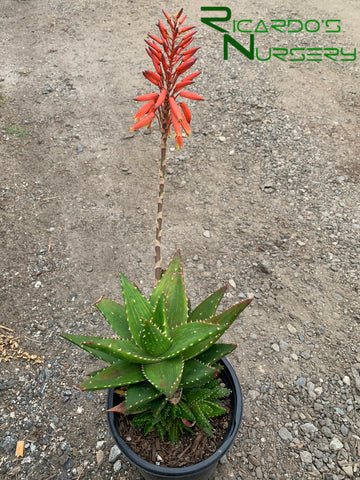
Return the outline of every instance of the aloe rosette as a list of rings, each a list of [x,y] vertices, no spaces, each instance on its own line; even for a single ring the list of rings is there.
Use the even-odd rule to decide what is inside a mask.
[[[104,297],[95,304],[118,336],[114,338],[108,338],[67,334],[63,334],[64,338],[111,365],[90,374],[90,378],[79,385],[82,390],[95,390],[115,387],[124,399],[114,410],[122,414],[132,414],[134,425],[147,433],[154,428],[162,439],[168,433],[171,442],[178,442],[179,434],[186,430],[192,431],[195,426],[211,435],[212,429],[209,418],[227,413],[219,400],[230,392],[220,385],[218,360],[233,351],[236,345],[216,342],[252,300],[243,301],[216,315],[218,306],[227,288],[221,287],[191,311],[186,295],[184,284],[181,257],[178,250],[147,301],[140,291],[121,274],[121,282],[124,306]]]

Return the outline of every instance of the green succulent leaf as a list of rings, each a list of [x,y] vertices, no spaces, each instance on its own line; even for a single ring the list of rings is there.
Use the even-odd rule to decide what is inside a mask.
[[[181,384],[184,388],[190,387],[197,387],[205,384],[214,377],[216,373],[216,369],[202,363],[195,359],[192,359],[185,362],[184,369],[182,377]]]
[[[117,357],[109,352],[104,352],[99,350],[95,350],[87,346],[85,343],[94,341],[100,337],[80,335],[66,334],[62,334],[61,336],[89,353],[102,360],[110,364],[114,363],[118,361],[118,357]]]
[[[201,409],[205,416],[209,418],[223,415],[227,413],[226,409],[216,404],[216,403],[206,400],[199,404],[199,405]]]
[[[81,383],[79,386],[82,390],[92,390],[105,389],[143,382],[145,379],[142,373],[140,365],[120,360],[116,363],[103,369],[94,375],[91,375],[91,378]]]
[[[184,389],[184,395],[186,398],[187,403],[192,409],[192,406],[200,403],[205,400],[215,401],[229,394],[230,390],[226,389],[226,388],[219,385],[219,380],[215,380],[200,388],[194,388]]]
[[[149,321],[143,319],[143,328],[140,337],[140,342],[143,349],[150,355],[157,357],[163,354],[169,349],[173,342],[166,334],[162,333],[158,327],[154,325]]]
[[[146,382],[147,383],[141,383],[134,385],[129,386],[126,391],[125,400],[125,409],[126,413],[131,413],[140,412],[149,408],[151,402],[162,395],[155,387],[150,384]]]
[[[226,329],[228,329],[234,321],[245,308],[250,304],[252,300],[248,299],[235,305],[224,312],[207,320],[207,323],[216,324],[224,326],[225,330],[213,337],[210,342],[207,340],[203,342],[199,342],[189,349],[184,356],[184,359],[195,357],[205,351],[219,339],[222,335]]]
[[[131,333],[128,324],[126,314],[125,307],[103,296],[95,305],[99,310],[108,322],[119,337],[130,340],[131,338]]]
[[[178,410],[178,415],[180,418],[188,420],[192,422],[195,422],[196,420],[191,410],[187,404],[187,403],[182,400],[180,400],[180,401],[176,406]]]
[[[194,309],[189,316],[189,321],[206,320],[214,316],[221,300],[228,286],[224,286],[215,292],[207,298]]]
[[[179,355],[183,355],[184,359],[188,359],[198,354],[196,350],[194,355],[189,355],[188,352],[192,347],[200,342],[205,341],[211,344],[211,340],[215,337],[219,337],[228,328],[225,326],[214,325],[203,322],[194,322],[178,326],[173,330],[172,335],[173,343],[171,347],[161,356],[163,359],[167,359],[175,357]]]
[[[154,308],[157,304],[161,295],[164,294],[166,299],[166,304],[167,320],[170,332],[179,325],[184,325],[187,321],[187,314],[188,310],[183,275],[181,257],[178,250],[152,293],[149,300],[151,304]]]
[[[212,435],[213,431],[212,427],[208,419],[204,413],[202,411],[201,407],[197,404],[195,404],[192,408],[193,413],[196,419],[196,423],[199,428],[203,430],[206,434],[211,435]]]
[[[225,325],[229,327],[244,309],[251,303],[252,299],[248,299],[243,301],[236,304],[220,314],[211,318],[211,319],[207,320],[209,323],[221,325]]]
[[[184,363],[181,357],[176,357],[169,360],[165,360],[155,364],[149,364],[143,365],[143,373],[149,382],[162,394],[169,398],[174,394],[179,387],[184,367]]]
[[[152,402],[150,407],[153,417],[155,418],[159,417],[162,411],[167,404],[168,402],[167,398],[163,396],[161,396]]]
[[[141,347],[141,342],[140,338],[143,327],[143,319],[150,321],[153,315],[153,309],[149,302],[146,299],[132,283],[128,281],[124,275],[120,274],[123,295],[127,319],[130,331],[134,340],[138,347]]]
[[[134,343],[133,341],[110,338],[92,337],[92,340],[83,344],[89,351],[95,355],[95,352],[101,352],[109,355],[113,358],[126,360],[133,363],[152,363],[161,361],[161,358],[153,357],[145,352]]]
[[[204,364],[208,365],[212,365],[225,356],[231,353],[237,346],[236,344],[214,344],[209,348],[195,358]]]
[[[154,314],[151,320],[151,322],[159,328],[161,332],[162,332],[168,336],[169,334],[169,328],[167,320],[166,306],[166,302],[165,295],[161,294],[155,308]]]

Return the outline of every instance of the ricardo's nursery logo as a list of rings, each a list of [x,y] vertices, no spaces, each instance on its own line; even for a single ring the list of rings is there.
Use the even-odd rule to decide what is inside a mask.
[[[306,20],[292,19],[275,19],[267,20],[239,19],[241,20],[231,19],[231,9],[227,7],[218,7],[206,6],[201,8],[201,12],[217,12],[218,16],[214,17],[207,16],[201,18],[201,22],[218,31],[223,33],[223,57],[226,61],[229,57],[229,52],[236,50],[242,54],[250,60],[267,61],[274,58],[284,61],[298,62],[309,61],[319,62],[327,59],[333,61],[356,61],[356,48],[333,46],[305,47],[295,46],[291,48],[269,46],[261,49],[257,48],[255,44],[255,35],[260,34],[267,34],[274,31],[284,34],[296,34],[302,32],[310,35],[318,32],[326,34],[337,34],[341,32],[341,19],[310,19]],[[239,34],[248,34],[248,42],[244,45],[234,37],[239,37]],[[231,21],[231,23],[226,25],[227,29],[219,25]],[[218,12],[224,15],[220,17]]]

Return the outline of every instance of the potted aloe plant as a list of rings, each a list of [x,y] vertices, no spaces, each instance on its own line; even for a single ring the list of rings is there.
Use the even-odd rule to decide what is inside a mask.
[[[194,480],[207,480],[215,469],[217,463],[234,441],[242,419],[242,399],[240,385],[232,368],[224,357],[236,348],[235,344],[216,343],[251,301],[245,300],[218,314],[217,309],[227,287],[221,287],[192,310],[186,296],[180,252],[176,252],[167,269],[163,272],[161,263],[162,212],[165,180],[167,139],[174,130],[176,147],[181,148],[183,144],[182,130],[190,136],[191,113],[183,99],[202,100],[201,96],[185,90],[201,72],[185,73],[195,64],[198,47],[190,48],[195,32],[193,26],[183,26],[185,18],[181,9],[176,15],[170,16],[163,10],[168,26],[158,21],[159,36],[149,34],[147,51],[153,63],[155,71],[144,71],[144,75],[159,91],[138,96],[134,100],[145,103],[134,116],[136,123],[131,129],[150,128],[154,120],[158,123],[161,135],[160,175],[155,250],[155,287],[148,300],[124,275],[120,275],[124,306],[104,297],[95,304],[114,330],[116,337],[110,338],[63,334],[65,338],[110,365],[94,372],[79,386],[83,390],[108,389],[108,421],[112,435],[125,456],[137,466],[146,480],[172,478]],[[181,454],[175,449],[175,455],[179,457],[215,434],[213,421],[228,414],[227,426],[222,434],[215,452],[188,465],[171,466],[155,451],[160,442],[166,442],[166,452],[185,438],[193,438]],[[129,442],[129,428],[137,428],[143,436],[154,435],[155,460],[142,457]],[[119,430],[127,432],[124,439]]]

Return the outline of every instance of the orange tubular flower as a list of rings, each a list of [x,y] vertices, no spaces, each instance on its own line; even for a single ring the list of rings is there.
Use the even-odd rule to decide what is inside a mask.
[[[164,10],[163,12],[166,19],[165,24],[160,20],[156,25],[159,31],[158,36],[149,33],[145,41],[147,45],[147,52],[152,61],[155,71],[147,70],[143,72],[144,77],[159,89],[159,93],[151,93],[137,96],[134,100],[146,102],[134,116],[136,122],[131,131],[147,126],[149,128],[154,118],[157,118],[164,146],[172,128],[175,135],[175,141],[177,148],[181,148],[183,144],[182,130],[188,135],[192,134],[189,124],[191,120],[191,113],[184,101],[178,103],[178,96],[192,100],[204,100],[201,96],[194,93],[183,91],[183,89],[193,84],[193,81],[202,71],[194,72],[183,77],[183,74],[193,66],[197,60],[194,56],[200,47],[190,47],[196,33],[194,26],[182,26],[187,16],[182,14],[182,8],[177,14],[169,16]]]

